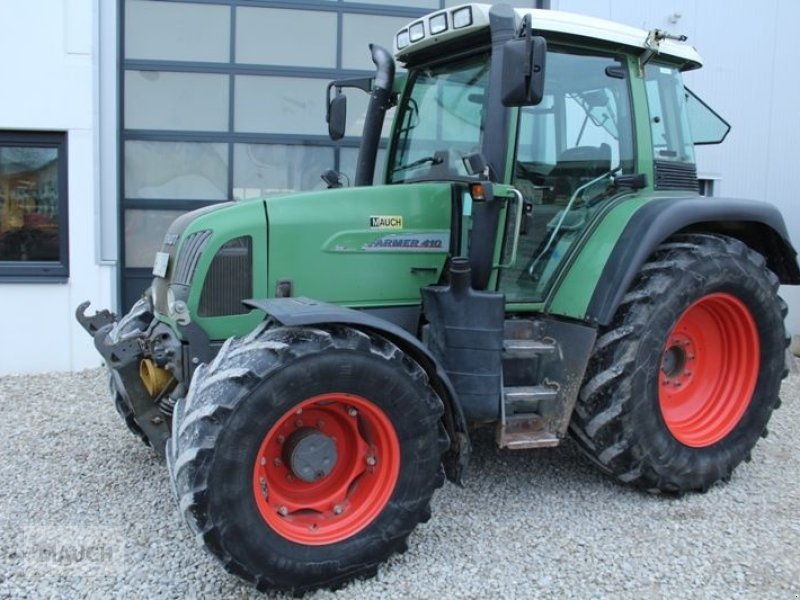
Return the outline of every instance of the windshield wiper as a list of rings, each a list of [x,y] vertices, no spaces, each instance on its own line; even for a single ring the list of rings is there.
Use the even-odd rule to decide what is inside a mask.
[[[443,163],[444,159],[440,156],[427,156],[407,164],[399,166],[393,169],[393,173],[410,169],[424,165],[428,163],[432,165],[437,165]]]

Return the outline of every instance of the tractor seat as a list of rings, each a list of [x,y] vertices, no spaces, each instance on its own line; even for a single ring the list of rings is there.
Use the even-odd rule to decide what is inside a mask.
[[[582,184],[611,170],[611,148],[609,144],[603,143],[598,146],[579,146],[567,149],[561,153],[556,164],[549,175],[556,197],[563,196],[569,197]]]

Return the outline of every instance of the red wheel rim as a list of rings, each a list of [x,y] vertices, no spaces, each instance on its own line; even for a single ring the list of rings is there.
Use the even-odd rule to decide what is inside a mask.
[[[381,513],[392,495],[400,471],[400,445],[392,423],[383,411],[365,398],[356,395],[333,393],[309,398],[285,413],[267,433],[258,451],[253,474],[253,492],[261,516],[276,533],[291,541],[308,545],[330,544],[349,538],[365,528]],[[303,445],[305,456],[318,452],[311,461],[313,476],[305,468],[309,461],[301,461],[293,450]]]
[[[709,446],[721,440],[735,428],[748,407],[756,385],[760,361],[759,337],[755,322],[749,310],[738,298],[726,293],[714,293],[701,298],[686,309],[668,337],[662,357],[659,379],[659,402],[662,415],[669,430],[676,439],[687,446],[696,448]]]

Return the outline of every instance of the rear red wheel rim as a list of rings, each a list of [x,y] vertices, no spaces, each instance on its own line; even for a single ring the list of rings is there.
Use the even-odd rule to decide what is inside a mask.
[[[361,531],[376,519],[389,501],[398,479],[400,468],[400,443],[390,419],[378,406],[359,395],[332,393],[312,397],[296,405],[282,416],[265,436],[258,451],[253,472],[253,492],[260,515],[276,533],[293,542],[309,545],[324,545],[342,541]]]
[[[702,297],[685,310],[668,336],[662,356],[658,387],[660,408],[665,424],[673,436],[684,445],[696,448],[707,447],[720,441],[734,429],[748,408],[756,385],[760,363],[760,350],[759,337],[754,318],[749,310],[738,298],[726,293],[715,293]]]

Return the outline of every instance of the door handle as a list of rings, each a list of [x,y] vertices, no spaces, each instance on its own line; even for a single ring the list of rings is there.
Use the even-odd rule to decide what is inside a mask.
[[[493,266],[493,268],[505,269],[509,268],[515,264],[517,255],[524,205],[524,200],[522,194],[518,190],[511,188],[515,199],[509,199],[509,207],[512,200],[516,200],[516,215],[511,254],[507,263],[500,263]]]

